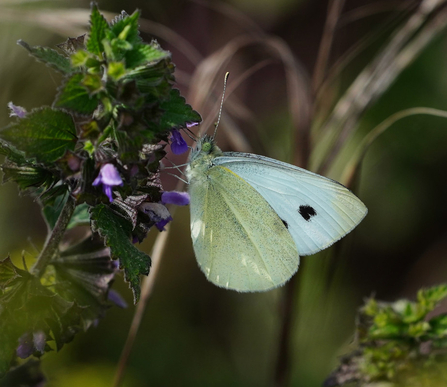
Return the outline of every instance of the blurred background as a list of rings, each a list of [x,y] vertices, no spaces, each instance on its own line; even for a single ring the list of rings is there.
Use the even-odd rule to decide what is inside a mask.
[[[326,22],[329,4],[327,0],[270,0],[184,1],[98,0],[99,8],[110,19],[124,9],[130,14],[137,8],[142,11],[142,38],[147,41],[156,38],[164,49],[170,50],[176,67],[177,86],[210,127],[217,117],[216,102],[220,98],[225,71],[231,71],[223,120],[217,139],[223,150],[249,151],[312,167],[319,163],[319,147],[324,145],[323,127],[330,113],[356,79],[415,14],[440,2],[399,0],[351,0],[332,2],[342,6],[332,33]],[[367,152],[353,189],[369,208],[369,214],[355,231],[328,251],[302,259],[302,268],[298,271],[291,340],[292,358],[290,385],[304,387],[320,386],[352,342],[357,308],[371,295],[389,302],[399,297],[414,298],[417,289],[447,281],[447,119],[426,115],[415,115],[397,122],[376,139]],[[276,358],[280,320],[279,309],[283,288],[260,294],[241,294],[217,288],[206,280],[196,264],[190,240],[188,207],[177,209],[154,290],[129,361],[124,386],[271,386]],[[57,73],[33,60],[16,42],[20,38],[32,45],[53,46],[88,30],[89,1],[79,0],[64,1],[0,0],[0,127],[9,124],[7,102],[30,109],[51,104],[61,79]],[[401,72],[391,72],[392,57],[381,74],[390,75],[383,90],[359,112],[352,135],[341,139],[342,150],[323,172],[331,178],[341,179],[343,169],[366,134],[394,113],[407,108],[426,107],[447,110],[447,34],[442,20]],[[127,309],[112,308],[98,326],[79,336],[59,353],[50,353],[42,359],[49,386],[111,386],[116,367],[134,312],[131,292],[118,276],[114,286],[130,304]],[[23,254],[30,262],[44,242],[46,228],[36,203],[26,196],[19,197],[16,185],[6,184],[0,187],[0,258],[10,255],[18,265]],[[325,29],[333,40],[325,61],[321,59],[320,43]],[[153,230],[140,248],[150,254],[158,231]],[[310,160],[305,156],[307,139],[301,134],[312,127]],[[441,14],[442,10],[429,14],[414,35]],[[174,188],[177,180],[167,175],[162,177],[166,191]],[[170,159],[179,165],[186,160],[169,155]]]

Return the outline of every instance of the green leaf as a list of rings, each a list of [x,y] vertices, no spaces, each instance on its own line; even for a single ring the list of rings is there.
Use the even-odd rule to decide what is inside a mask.
[[[87,89],[90,95],[91,96],[98,93],[104,89],[102,84],[101,77],[99,74],[86,74],[83,79],[82,82],[83,86]]]
[[[111,62],[108,64],[107,71],[107,75],[111,78],[116,81],[126,74],[126,70],[123,62]]]
[[[131,44],[135,44],[141,41],[139,34],[139,27],[138,22],[140,15],[140,11],[135,11],[132,15],[122,14],[114,20],[113,24],[110,27],[110,34],[107,35],[110,41],[115,38],[119,38],[121,40],[125,40]]]
[[[59,93],[54,104],[55,107],[64,108],[82,115],[88,115],[94,112],[98,105],[98,100],[96,96],[91,96],[83,83],[84,81],[85,75],[81,73],[76,73],[66,79],[65,82],[60,89]]]
[[[0,262],[0,289],[4,289],[8,287],[17,279],[23,276],[19,273],[23,272],[15,266],[12,262],[9,257],[8,257],[1,261]]]
[[[90,23],[91,27],[90,29],[89,38],[86,44],[87,50],[101,58],[104,51],[104,47],[102,43],[103,40],[106,36],[107,32],[109,29],[109,25],[101,13],[100,13],[96,4],[92,2],[92,10],[90,18]]]
[[[125,278],[132,288],[134,296],[134,303],[138,302],[140,295],[140,274],[148,275],[150,267],[151,261],[150,257],[136,248],[130,240],[131,236],[132,227],[131,223],[114,212],[107,205],[101,204],[91,209],[90,213],[92,222],[92,227],[93,231],[97,232],[105,239],[106,245],[110,247],[112,255],[112,259],[119,259],[120,268],[124,270]]]
[[[38,162],[49,163],[56,161],[64,155],[67,150],[73,150],[77,140],[74,122],[71,115],[63,111],[45,107],[31,112],[25,117],[10,125],[0,132],[0,138],[9,142],[17,148],[25,153],[28,158],[35,158]]]
[[[11,161],[19,165],[20,165],[27,162],[25,155],[10,144],[0,139],[0,154],[4,155]]]
[[[156,41],[150,43],[152,44],[141,43],[133,45],[133,49],[125,53],[126,68],[131,69],[148,64],[153,65],[164,59],[170,58],[171,54],[167,51],[162,50]]]
[[[73,70],[71,64],[70,59],[60,54],[56,51],[50,48],[43,47],[37,46],[32,47],[22,40],[18,40],[17,44],[21,45],[23,47],[29,51],[29,53],[39,61],[44,63],[50,67],[64,74],[70,74]]]
[[[167,100],[161,103],[160,108],[164,110],[164,112],[160,122],[160,127],[162,131],[168,131],[174,128],[181,127],[185,127],[186,123],[199,122],[202,120],[200,114],[193,110],[192,107],[185,102],[185,98],[181,96],[179,90],[173,88],[170,93],[170,98]]]
[[[20,189],[25,190],[32,187],[38,188],[44,186],[49,186],[59,180],[48,170],[39,166],[29,165],[24,165],[20,166],[8,160],[7,159],[1,168],[4,171],[3,182],[7,182],[11,180],[17,183]]]
[[[82,226],[89,225],[90,223],[90,217],[89,210],[90,206],[89,206],[85,203],[84,203],[77,206],[67,227],[67,230],[78,226]]]

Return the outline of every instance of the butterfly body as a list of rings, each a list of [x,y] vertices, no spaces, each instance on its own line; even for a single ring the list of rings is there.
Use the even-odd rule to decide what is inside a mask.
[[[216,146],[213,137],[205,136],[198,143],[190,158],[187,174],[189,182],[191,221],[191,232],[194,249],[199,265],[209,280],[219,286],[243,292],[265,291],[282,285],[298,270],[300,255],[310,255],[328,247],[353,229],[366,215],[367,209],[359,199],[341,184],[303,169],[266,157],[245,153],[223,152]]]

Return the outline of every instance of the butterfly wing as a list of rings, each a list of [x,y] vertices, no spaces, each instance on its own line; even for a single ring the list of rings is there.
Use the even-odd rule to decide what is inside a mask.
[[[340,183],[300,168],[266,157],[251,154],[232,152],[228,152],[214,159],[214,164],[227,168],[242,178],[260,193],[276,212],[281,219],[287,223],[288,229],[294,240],[300,255],[310,255],[328,247],[348,233],[357,226],[367,213],[367,208],[355,195]]]
[[[255,189],[234,173],[222,166],[216,166],[207,170],[204,177],[192,179],[189,186],[191,219],[191,232],[195,254],[200,267],[210,281],[219,286],[243,292],[264,291],[282,285],[297,271],[299,264],[299,256],[294,242],[285,225],[265,199]]]

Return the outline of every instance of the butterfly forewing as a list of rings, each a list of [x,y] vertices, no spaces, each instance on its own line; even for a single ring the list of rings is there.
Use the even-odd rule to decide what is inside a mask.
[[[195,252],[199,265],[209,280],[219,286],[244,292],[269,290],[283,284],[297,271],[299,264],[299,255],[294,241],[281,217],[277,215],[270,205],[257,190],[230,170],[222,166],[214,166],[207,170],[205,179],[192,179],[189,188],[191,199],[190,207],[191,213],[191,232]]]
[[[332,180],[305,170],[270,158],[244,153],[229,152],[213,160],[214,164],[227,168],[239,176],[256,190],[270,205],[282,220],[286,222],[288,229],[294,240],[300,255],[310,255],[328,247],[348,233],[363,219],[367,212],[365,205],[350,191],[342,185]]]

